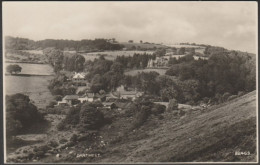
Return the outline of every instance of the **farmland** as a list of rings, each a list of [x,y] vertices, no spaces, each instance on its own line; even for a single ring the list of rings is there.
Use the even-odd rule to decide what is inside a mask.
[[[125,48],[129,49],[133,49],[133,47],[136,48],[143,49],[147,49],[162,48],[166,48],[167,46],[159,44],[149,43],[134,43],[124,42],[119,43],[125,46]]]
[[[34,64],[16,63],[22,67],[22,74],[47,75],[45,76],[35,76],[31,77],[15,76],[5,76],[5,92],[8,96],[9,95],[17,93],[22,93],[27,95],[31,98],[30,99],[34,101],[35,105],[39,107],[40,108],[45,108],[45,107],[53,98],[53,97],[47,87],[50,79],[52,79],[52,76],[46,76],[53,74],[53,70],[52,69],[49,65],[38,64]]]

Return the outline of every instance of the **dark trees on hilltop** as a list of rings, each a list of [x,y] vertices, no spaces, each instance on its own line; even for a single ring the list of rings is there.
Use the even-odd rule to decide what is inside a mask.
[[[45,49],[45,48],[52,47],[62,50],[83,51],[92,51],[113,50],[119,50],[123,48],[123,45],[118,44],[109,42],[109,40],[105,39],[85,40],[78,41],[68,40],[59,40],[49,39],[37,41],[35,41],[23,38],[16,38],[8,36],[6,37],[5,38],[6,45],[5,49],[24,50]]]

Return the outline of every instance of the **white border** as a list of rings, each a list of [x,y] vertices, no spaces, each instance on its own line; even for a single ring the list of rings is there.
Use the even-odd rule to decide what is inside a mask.
[[[3,147],[4,153],[4,163],[7,164],[59,164],[246,164],[254,164],[259,163],[259,146],[258,131],[259,133],[258,126],[258,2],[254,1],[251,1],[251,3],[255,3],[256,9],[256,17],[257,21],[256,30],[256,130],[256,140],[257,154],[256,162],[137,162],[133,163],[129,162],[121,163],[110,162],[102,163],[40,163],[36,162],[24,163],[7,163],[6,160],[6,130],[6,126],[5,122],[6,118],[5,109],[5,95],[6,91],[4,87],[5,87],[5,40],[3,24],[4,24],[3,17],[4,13],[3,10],[3,6],[4,2],[2,2],[2,45],[3,53],[2,57],[3,75],[3,126],[4,134],[3,132],[4,145],[4,149]],[[77,3],[82,2],[111,2],[146,2],[146,1],[51,1],[53,2],[73,2]],[[148,2],[185,2],[199,2],[203,3],[203,1],[147,1]],[[242,1],[204,1],[207,2],[244,2]],[[47,3],[52,2],[50,1],[22,1],[25,2],[45,2]],[[9,3],[12,2],[23,2],[21,1],[4,1]]]

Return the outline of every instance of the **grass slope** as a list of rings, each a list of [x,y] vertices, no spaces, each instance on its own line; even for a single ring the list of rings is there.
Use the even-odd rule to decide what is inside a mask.
[[[230,162],[237,161],[241,162],[256,161],[256,92],[254,91],[243,96],[220,105],[214,106],[211,107],[202,111],[191,111],[180,118],[175,117],[171,112],[164,113],[164,119],[160,120],[159,119],[151,118],[140,128],[131,132],[127,132],[127,136],[122,136],[121,140],[117,143],[109,145],[104,155],[95,162],[188,162],[186,161],[207,162],[223,162],[221,161]],[[117,130],[124,130],[128,122],[124,119],[111,127],[117,127]],[[234,155],[236,151],[250,152],[249,156],[242,156]],[[113,129],[108,129],[110,138],[113,133]],[[104,132],[104,138],[106,133]]]

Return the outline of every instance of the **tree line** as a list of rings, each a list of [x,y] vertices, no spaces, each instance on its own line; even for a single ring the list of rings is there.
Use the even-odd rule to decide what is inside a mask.
[[[115,42],[112,42],[108,39],[100,39],[88,40],[86,39],[78,41],[72,40],[60,40],[48,39],[37,41],[32,40],[25,38],[20,38],[16,37],[6,36],[5,39],[5,48],[7,49],[20,50],[33,50],[38,49],[42,50],[49,47],[54,47],[54,48],[66,51],[93,51],[114,50],[121,50],[124,46],[119,44]]]

